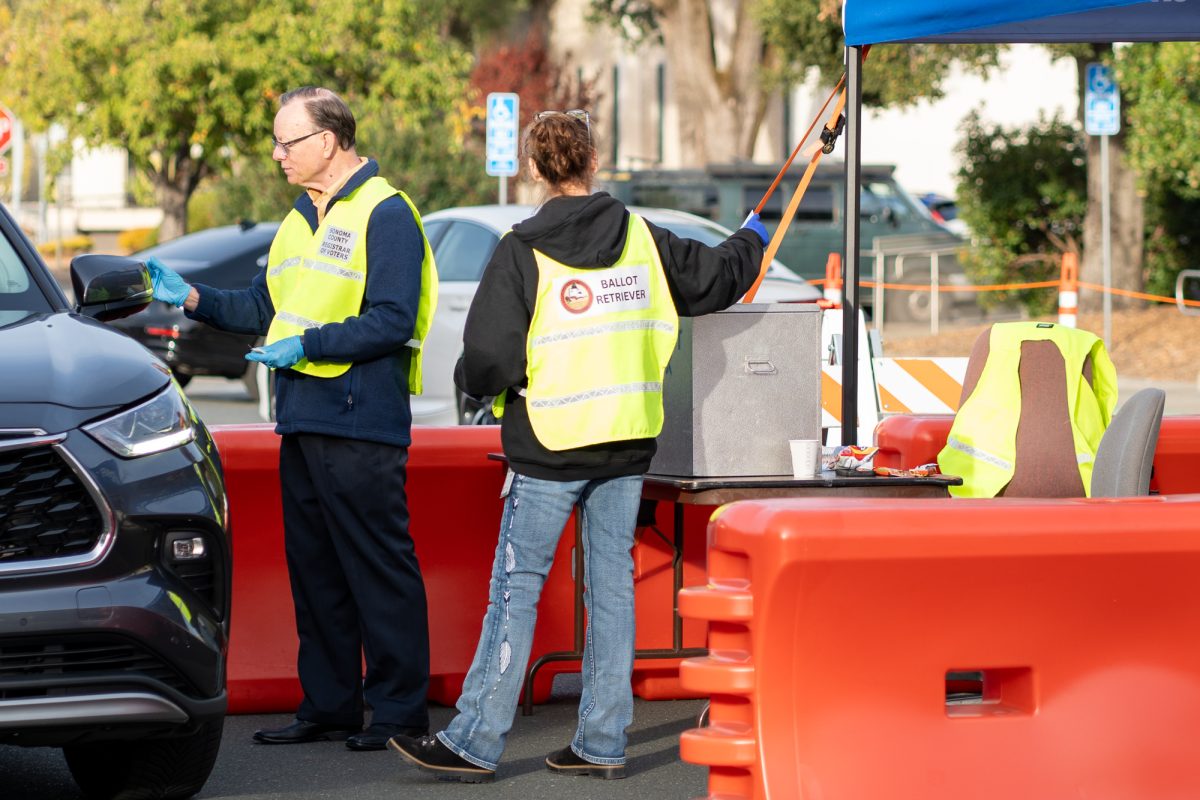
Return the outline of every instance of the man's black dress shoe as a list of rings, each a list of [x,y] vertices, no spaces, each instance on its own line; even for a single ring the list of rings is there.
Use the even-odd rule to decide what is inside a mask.
[[[256,742],[271,744],[294,744],[320,741],[343,740],[361,729],[343,725],[318,723],[296,719],[292,724],[279,729],[261,730],[255,732],[253,738]]]
[[[366,730],[352,735],[346,739],[346,745],[349,749],[362,751],[385,750],[389,739],[397,735],[401,735],[413,738],[417,738],[427,735],[428,727],[410,727],[385,723],[373,723]]]

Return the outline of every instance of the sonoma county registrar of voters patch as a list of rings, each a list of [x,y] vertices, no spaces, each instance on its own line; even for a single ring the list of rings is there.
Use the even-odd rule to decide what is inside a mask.
[[[357,236],[355,232],[330,225],[327,229],[319,249],[319,256],[343,262],[350,262]]]

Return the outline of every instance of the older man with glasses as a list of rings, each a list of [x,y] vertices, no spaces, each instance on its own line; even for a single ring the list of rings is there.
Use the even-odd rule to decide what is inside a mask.
[[[265,345],[246,356],[275,370],[277,431],[281,436],[280,461],[285,543],[299,638],[298,671],[304,696],[292,725],[253,734],[260,743],[285,744],[342,738],[354,750],[381,750],[395,734],[419,735],[426,732],[429,655],[426,595],[409,528],[405,483],[411,420],[410,393],[421,391],[421,341],[428,331],[437,297],[437,274],[417,209],[408,197],[379,176],[377,162],[356,155],[356,121],[346,104],[327,88],[305,87],[283,94],[274,122],[273,153],[289,183],[305,188],[273,240],[266,267],[247,289],[230,291],[188,284],[178,275],[151,259],[155,298],[186,308],[188,315],[222,329],[265,335]],[[364,695],[373,712],[370,726],[363,731]]]

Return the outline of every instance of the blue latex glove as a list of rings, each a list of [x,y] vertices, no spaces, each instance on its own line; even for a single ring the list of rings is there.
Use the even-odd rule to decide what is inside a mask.
[[[157,259],[152,257],[145,262],[151,275],[154,298],[177,307],[182,307],[190,292],[191,288],[189,284],[185,282],[179,274],[166,267]]]
[[[769,234],[760,219],[759,214],[755,212],[751,212],[742,224],[741,228],[748,229],[758,234],[765,248],[769,242]]]
[[[254,348],[244,357],[250,361],[261,362],[274,369],[280,369],[292,367],[305,356],[302,338],[301,336],[292,336],[262,347]]]

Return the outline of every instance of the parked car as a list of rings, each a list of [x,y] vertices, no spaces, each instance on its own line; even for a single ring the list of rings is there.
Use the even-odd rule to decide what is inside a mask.
[[[919,195],[919,199],[929,212],[932,218],[947,229],[961,236],[967,236],[968,232],[966,225],[958,216],[956,201],[954,198],[935,193],[925,193]]]
[[[223,331],[187,318],[181,309],[162,302],[154,302],[145,312],[109,323],[147,347],[169,366],[182,387],[197,375],[212,375],[243,381],[252,399],[257,399],[256,365],[244,359],[249,348],[262,342],[260,336]],[[279,223],[245,223],[213,228],[189,234],[134,254],[133,258],[142,261],[154,256],[189,282],[201,283],[222,289],[246,288],[258,272],[265,267],[271,242]]]
[[[878,242],[886,253],[883,278],[892,283],[929,284],[931,272],[929,252],[939,251],[939,280],[950,285],[969,283],[954,251],[967,241],[941,224],[895,180],[892,165],[862,165],[860,201],[861,269],[866,280],[872,279],[874,245]],[[715,164],[699,170],[653,170],[601,172],[597,186],[629,204],[658,206],[690,212],[733,228],[756,207],[776,177],[780,166],[772,164]],[[828,159],[821,161],[776,254],[793,271],[804,279],[822,279],[829,254],[844,250],[844,165]],[[793,164],[761,210],[761,218],[772,236],[807,165]],[[895,291],[885,299],[889,319],[928,321],[930,312],[929,292]],[[976,296],[966,291],[941,297],[945,313],[956,307],[976,313]],[[871,288],[862,288],[859,301],[869,313],[875,301]],[[904,247],[902,259],[886,247],[902,241]]]
[[[230,573],[227,504],[217,449],[166,365],[144,348],[102,323],[143,309],[153,297],[147,269],[136,259],[89,255],[72,260],[71,277],[77,304],[74,308],[6,210],[0,207],[0,540],[0,745],[61,747],[72,775],[88,798],[186,798],[201,790],[216,760],[226,708],[225,665],[229,627]]]
[[[535,207],[519,205],[447,208],[424,216],[425,230],[435,254],[440,280],[439,301],[432,328],[425,341],[424,372],[425,394],[413,398],[414,420],[434,422],[440,424],[469,423],[476,419],[478,407],[463,399],[453,382],[453,369],[462,350],[462,335],[467,312],[484,269],[501,236],[515,224],[535,213]],[[728,237],[732,231],[709,220],[685,212],[656,208],[632,207],[634,211],[653,223],[683,237],[714,245]],[[771,266],[755,298],[756,302],[816,302],[822,294],[776,260]]]

